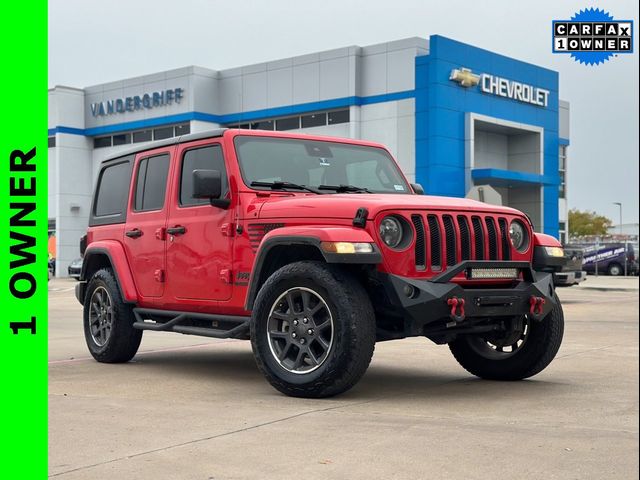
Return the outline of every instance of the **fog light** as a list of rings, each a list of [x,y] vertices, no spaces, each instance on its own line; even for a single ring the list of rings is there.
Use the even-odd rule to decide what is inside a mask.
[[[405,284],[403,288],[403,291],[406,297],[411,298],[413,298],[416,292],[416,290],[412,285],[406,284]]]
[[[367,253],[373,253],[373,245],[370,243],[337,242],[322,242],[321,244],[322,250],[328,253],[346,254]]]

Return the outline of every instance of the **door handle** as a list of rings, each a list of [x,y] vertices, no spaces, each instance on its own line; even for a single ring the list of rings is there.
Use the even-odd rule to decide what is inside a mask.
[[[137,238],[143,235],[143,232],[140,230],[136,228],[125,232],[125,235],[130,238]]]
[[[166,232],[170,235],[180,235],[185,233],[187,229],[183,226],[173,226],[175,227],[167,228]]]

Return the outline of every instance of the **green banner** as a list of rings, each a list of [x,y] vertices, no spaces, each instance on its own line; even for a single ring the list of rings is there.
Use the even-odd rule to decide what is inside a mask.
[[[0,428],[1,434],[2,478],[44,479],[47,474],[47,145],[47,3],[41,0],[4,5],[3,26],[0,34],[5,72],[1,78],[0,120],[1,124],[0,147],[0,283],[2,313],[0,320],[0,363],[2,383]]]

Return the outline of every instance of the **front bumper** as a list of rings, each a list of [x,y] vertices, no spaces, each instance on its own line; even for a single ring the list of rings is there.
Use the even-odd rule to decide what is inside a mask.
[[[68,270],[68,276],[74,278],[79,279],[81,274],[81,268],[71,267],[69,267]]]
[[[580,283],[586,280],[587,276],[587,271],[562,271],[554,274],[554,283],[557,285],[569,286]]]
[[[488,319],[526,315],[532,312],[532,298],[544,300],[535,305],[535,318],[543,318],[557,305],[552,273],[534,271],[527,262],[464,261],[430,280],[416,279],[387,274],[382,275],[381,281],[395,312],[401,314],[405,319],[405,336],[423,335],[427,327],[440,322],[447,326],[464,323],[467,319]],[[522,278],[513,282],[510,288],[503,288],[482,287],[480,281],[472,287],[464,287],[450,280],[466,268],[518,268]],[[464,299],[464,315],[453,315],[452,299]],[[455,313],[462,313],[460,308]]]

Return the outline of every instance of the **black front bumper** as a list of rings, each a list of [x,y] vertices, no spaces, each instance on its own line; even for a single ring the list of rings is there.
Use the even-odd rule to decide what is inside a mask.
[[[518,316],[531,313],[531,299],[536,298],[545,300],[535,307],[535,318],[541,318],[547,315],[557,303],[554,293],[553,277],[551,273],[533,271],[529,263],[522,262],[494,261],[465,261],[454,266],[443,273],[429,280],[416,279],[387,274],[382,275],[380,279],[395,312],[402,315],[405,321],[405,335],[423,335],[426,327],[439,322],[461,324],[470,319],[487,319]],[[481,280],[472,288],[466,288],[450,281],[459,273],[470,268],[518,268],[522,279],[516,280],[507,288],[483,288]],[[462,313],[461,309],[453,309],[449,299],[464,299],[464,317],[451,315],[454,311],[458,314]]]
[[[70,277],[79,279],[81,274],[81,268],[77,268],[69,267],[68,270],[68,276]]]

